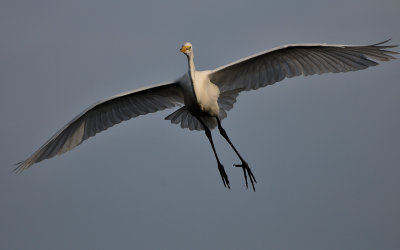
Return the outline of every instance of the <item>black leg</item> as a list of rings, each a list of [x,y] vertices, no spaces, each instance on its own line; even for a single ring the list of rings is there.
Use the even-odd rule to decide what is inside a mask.
[[[241,167],[243,170],[246,186],[247,188],[248,186],[247,176],[248,176],[250,180],[254,191],[255,191],[255,188],[254,183],[256,183],[256,180],[251,170],[246,161],[242,158],[240,154],[235,147],[229,138],[225,130],[224,130],[218,117],[216,117],[218,125],[218,128],[220,133],[226,140],[228,142],[239,158],[241,160],[242,164],[234,164],[235,167]]]
[[[221,163],[216,152],[216,150],[213,141],[210,129],[207,127],[199,117],[196,117],[202,125],[204,127],[205,133],[210,142],[211,146],[212,146],[213,152],[217,161],[218,165],[218,169],[220,173],[224,186],[230,189],[230,187],[228,177],[224,169],[224,167]]]

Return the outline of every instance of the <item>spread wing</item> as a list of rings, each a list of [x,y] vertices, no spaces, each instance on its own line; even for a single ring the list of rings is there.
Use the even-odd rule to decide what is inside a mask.
[[[95,104],[90,107],[77,116],[54,135],[41,147],[27,159],[17,164],[15,171],[19,173],[32,165],[45,159],[51,158],[66,152],[81,144],[85,140],[123,121],[142,115],[174,107],[183,103],[183,93],[177,82],[169,82],[120,94]]]
[[[210,81],[219,86],[221,92],[224,92],[237,89],[247,90],[253,90],[282,81],[285,77],[289,78],[301,75],[306,76],[331,72],[335,73],[361,70],[379,64],[375,61],[388,61],[395,58],[390,55],[399,53],[387,49],[397,47],[397,45],[385,45],[389,40],[376,44],[363,46],[345,45],[315,44],[299,44],[287,45],[263,52],[240,60],[216,69],[210,74]]]

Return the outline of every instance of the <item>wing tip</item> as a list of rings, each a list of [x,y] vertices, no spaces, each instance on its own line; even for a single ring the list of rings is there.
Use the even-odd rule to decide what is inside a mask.
[[[16,166],[13,170],[14,173],[17,174],[21,174],[26,168],[24,166],[24,161],[20,161],[22,162],[15,163],[14,166]]]
[[[396,55],[400,54],[399,52],[391,50],[391,49],[396,48],[400,45],[394,44],[396,45],[388,45],[387,43],[392,40],[392,37],[381,42],[370,45],[364,47],[370,48],[376,50],[376,52],[380,53],[380,57],[374,59],[376,59],[380,61],[385,61],[396,60],[397,58],[392,55]],[[369,55],[372,57],[374,56]]]
[[[399,46],[400,45],[394,44],[396,45],[387,45],[385,44],[392,40],[392,38],[388,38],[390,39],[387,39],[381,42],[374,44],[370,45],[372,46],[381,48],[379,49],[390,48],[395,48]],[[394,54],[399,54],[398,52],[392,51],[386,51]]]
[[[374,44],[371,45],[376,46],[384,44],[392,40],[392,38],[388,38],[390,39],[387,39],[381,42]]]
[[[19,162],[14,164],[14,166],[16,166],[13,170],[14,173],[16,174],[20,174],[25,170],[30,167],[33,163],[30,162],[28,158],[27,160]]]

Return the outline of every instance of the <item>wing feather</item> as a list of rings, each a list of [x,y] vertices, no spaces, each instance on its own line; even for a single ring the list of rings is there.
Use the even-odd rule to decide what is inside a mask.
[[[117,124],[137,116],[155,112],[161,110],[183,104],[183,93],[177,82],[170,82],[119,94],[100,102],[88,108],[66,125],[53,136],[41,147],[27,159],[17,164],[15,171],[19,173],[28,168],[33,164],[66,152],[81,144],[85,140]]]
[[[394,55],[399,53],[389,49],[397,47],[397,45],[385,45],[389,40],[375,44],[362,46],[348,45],[314,44],[296,44],[283,46],[254,55],[218,68],[210,73],[210,80],[219,87],[222,92],[239,89],[248,91],[276,83],[284,79],[302,75],[306,76],[331,72],[333,73],[355,71],[378,65],[378,61],[387,61],[395,59]]]

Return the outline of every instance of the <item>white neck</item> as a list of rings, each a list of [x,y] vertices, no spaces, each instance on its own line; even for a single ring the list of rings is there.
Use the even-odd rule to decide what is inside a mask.
[[[191,54],[187,55],[188,60],[189,72],[190,75],[192,79],[193,82],[195,80],[193,79],[195,75],[194,73],[195,71],[195,67],[193,58],[193,56],[194,58],[193,53],[189,53]]]

